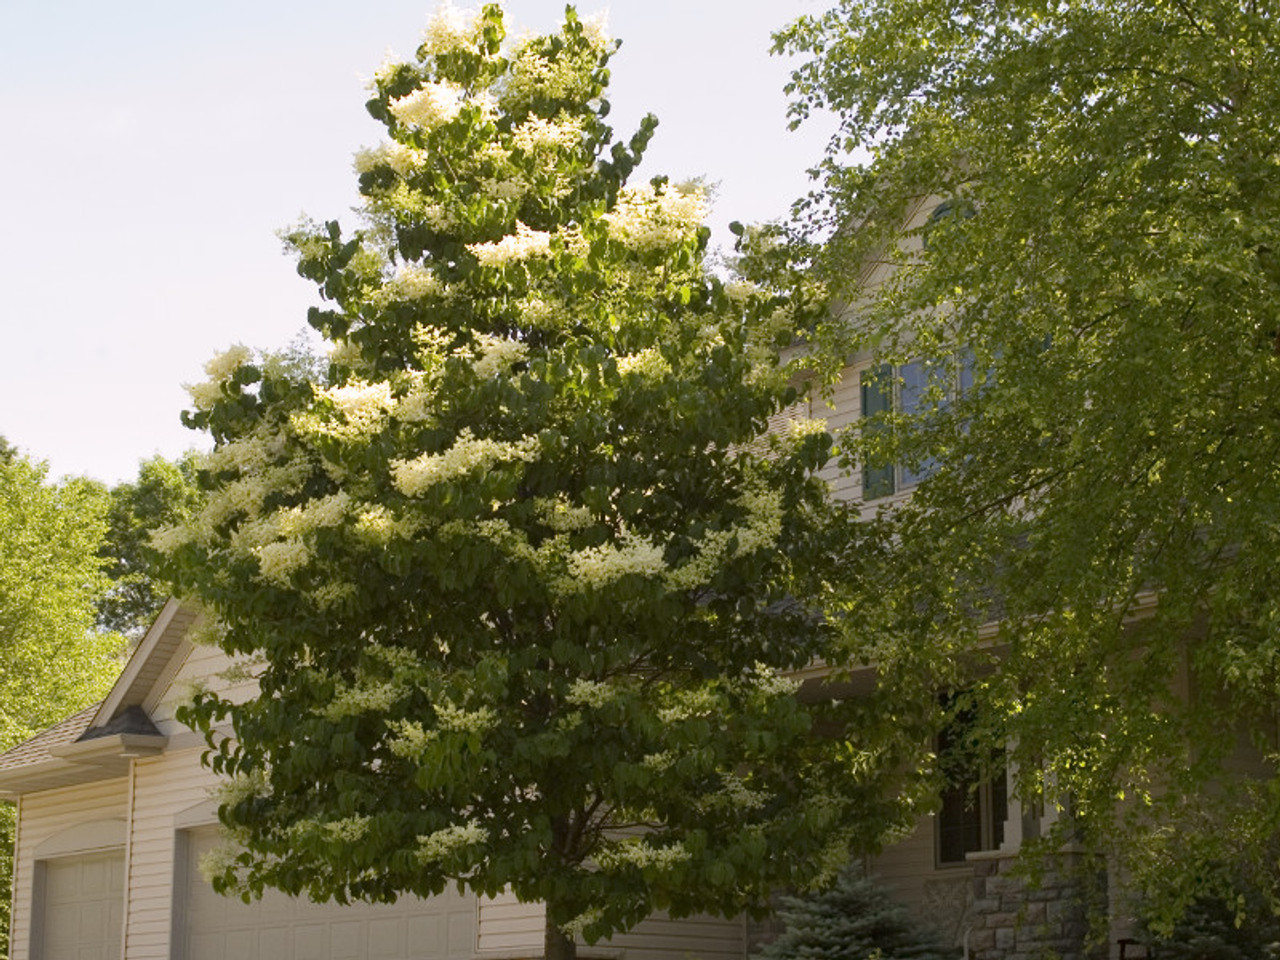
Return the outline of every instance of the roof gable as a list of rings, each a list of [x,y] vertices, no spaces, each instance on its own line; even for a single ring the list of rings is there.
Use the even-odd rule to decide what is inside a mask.
[[[172,671],[173,662],[178,654],[185,654],[186,635],[199,617],[198,611],[170,597],[136,649],[110,692],[102,702],[91,723],[92,727],[105,726],[132,706],[142,707],[148,700],[153,691]]]
[[[130,758],[163,751],[167,739],[152,721],[148,711],[165,691],[192,646],[186,636],[199,617],[198,611],[170,598],[136,648],[107,697],[0,755],[0,798],[123,774]]]

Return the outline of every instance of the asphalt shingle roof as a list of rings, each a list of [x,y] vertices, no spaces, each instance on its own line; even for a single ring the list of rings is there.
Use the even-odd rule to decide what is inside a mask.
[[[0,755],[0,771],[30,766],[52,758],[51,748],[76,741],[86,732],[100,704],[96,703],[89,706]]]

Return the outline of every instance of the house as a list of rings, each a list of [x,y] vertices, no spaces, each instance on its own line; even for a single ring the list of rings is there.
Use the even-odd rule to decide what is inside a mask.
[[[217,841],[215,776],[200,764],[204,739],[174,719],[175,709],[198,681],[234,694],[252,695],[251,682],[234,689],[218,676],[230,662],[220,650],[192,643],[196,613],[172,599],[163,609],[106,698],[0,756],[0,797],[18,805],[11,939],[11,960],[158,960],[162,958],[256,960],[443,958],[451,960],[500,960],[540,955],[543,942],[543,910],[510,897],[483,899],[450,891],[428,900],[406,897],[393,905],[315,904],[273,893],[251,904],[217,895],[199,873],[199,858]],[[740,960],[746,953],[747,921],[702,917],[672,921],[657,916],[583,954],[623,960]]]

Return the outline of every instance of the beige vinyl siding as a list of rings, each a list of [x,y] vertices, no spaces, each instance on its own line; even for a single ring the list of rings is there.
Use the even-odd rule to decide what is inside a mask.
[[[176,708],[189,698],[194,687],[198,685],[237,702],[242,702],[256,694],[256,683],[244,680],[229,681],[222,675],[234,663],[227,654],[215,647],[184,642],[175,656],[181,660],[181,666],[170,674],[172,678],[159,694],[149,698],[144,705],[156,725],[164,735],[173,736],[188,729],[173,718]]]
[[[201,747],[168,751],[160,756],[136,760],[134,766],[134,802],[130,862],[127,866],[130,897],[125,933],[126,955],[130,960],[166,960],[170,955],[175,860],[176,816],[207,801],[217,779],[200,764]]]
[[[743,960],[746,948],[746,926],[743,918],[726,919],[708,916],[699,916],[673,920],[660,913],[645,920],[632,930],[591,946],[580,944],[579,953],[585,957],[596,955],[619,956],[623,960]],[[484,956],[505,957],[525,957],[541,955],[544,936],[545,910],[541,904],[520,903],[512,893],[480,902],[479,953]]]
[[[674,921],[660,913],[648,918],[626,933],[616,935],[598,946],[611,950],[621,950],[623,960],[744,960],[746,947],[746,926],[743,918],[726,919],[709,916],[695,916]]]
[[[861,413],[858,373],[852,368],[846,368],[830,396],[826,398],[816,397],[813,404],[813,417],[827,420],[828,430],[835,434],[838,446],[842,434],[856,425]],[[829,484],[833,497],[840,500],[853,500],[861,497],[861,471],[843,469],[834,458],[818,475]]]
[[[91,822],[112,819],[127,819],[127,779],[116,779],[57,789],[29,795],[23,798],[16,851],[11,932],[11,960],[30,960],[35,850],[41,843],[65,830]]]
[[[540,903],[521,903],[512,892],[480,900],[477,948],[480,954],[497,957],[528,957],[542,954],[544,941],[545,907]]]
[[[918,818],[915,830],[905,839],[886,848],[880,855],[869,860],[869,873],[885,885],[897,900],[907,906],[916,917],[933,925],[947,938],[963,937],[963,913],[971,895],[973,867],[963,864],[936,865],[935,832],[934,816],[926,815]]]

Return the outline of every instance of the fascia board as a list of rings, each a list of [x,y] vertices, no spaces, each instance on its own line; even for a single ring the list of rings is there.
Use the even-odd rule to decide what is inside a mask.
[[[174,620],[182,612],[192,613],[175,598],[170,597],[141,641],[89,725],[90,729],[108,724],[122,708],[141,703],[147,691],[138,687],[143,686],[149,687],[143,676],[160,647],[160,656],[170,656],[179,645],[170,628],[175,626]]]

